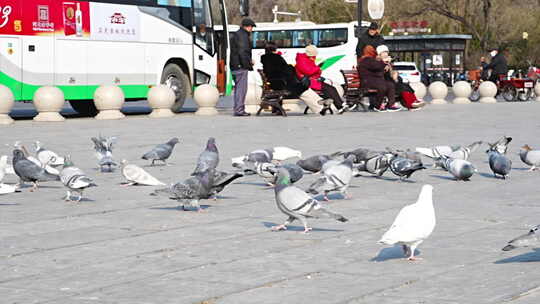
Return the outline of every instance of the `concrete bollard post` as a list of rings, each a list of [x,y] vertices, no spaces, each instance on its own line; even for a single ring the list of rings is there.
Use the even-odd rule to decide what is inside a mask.
[[[153,110],[147,117],[154,118],[171,117],[175,116],[171,109],[175,102],[176,97],[172,89],[165,85],[159,85],[151,88],[148,93],[147,98],[149,104]]]
[[[212,86],[207,84],[203,84],[196,88],[194,94],[194,99],[196,103],[197,103],[199,107],[195,114],[197,115],[210,116],[218,114],[216,107],[217,103],[219,99],[219,93],[218,89]]]
[[[540,82],[539,82],[535,85],[534,89],[534,93],[535,91],[536,99],[534,99],[538,102],[540,102]]]
[[[5,125],[12,124],[14,121],[9,115],[14,105],[14,96],[12,92],[9,88],[5,86],[0,84],[0,125]]]
[[[446,84],[440,81],[436,81],[436,82],[431,83],[428,89],[430,94],[432,98],[431,104],[447,104],[446,98],[448,94],[448,88]]]
[[[497,88],[496,84],[490,81],[485,81],[480,84],[479,89],[480,94],[481,98],[480,98],[479,102],[484,103],[496,103],[497,101],[495,97],[497,93]]]
[[[99,112],[95,117],[95,119],[100,120],[108,120],[121,119],[126,117],[123,113],[119,112],[125,101],[125,97],[123,92],[121,88],[117,86],[113,85],[101,85],[94,93],[94,101],[95,105]]]
[[[427,89],[425,85],[421,82],[411,82],[413,83],[409,83],[409,84],[413,89],[416,96],[419,100],[423,100],[427,94]]]
[[[471,96],[472,90],[471,86],[468,82],[464,81],[459,81],[453,84],[453,92],[455,96],[454,101],[453,99],[452,103],[457,104],[468,104],[472,102],[469,98],[470,94]]]
[[[38,115],[33,118],[34,121],[45,122],[60,122],[65,121],[65,118],[59,114],[65,102],[63,92],[59,88],[52,86],[43,86],[38,89],[34,94],[33,98],[33,102],[34,106],[38,112]]]

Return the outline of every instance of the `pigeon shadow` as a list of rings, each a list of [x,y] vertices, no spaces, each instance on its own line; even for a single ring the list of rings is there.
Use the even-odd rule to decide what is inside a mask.
[[[517,168],[516,167],[512,167],[512,170],[523,171],[528,171],[531,169],[529,168],[525,168],[521,167]]]
[[[318,231],[321,232],[342,232],[345,230],[339,229],[334,229],[316,228],[312,228],[312,232]],[[288,225],[287,228],[288,231],[304,232],[304,227],[302,226],[294,226]],[[262,222],[263,225],[267,228],[272,228],[273,226],[277,226],[281,224],[278,224],[270,222]]]
[[[20,205],[19,203],[0,203],[0,206],[13,206]]]
[[[528,252],[523,254],[495,261],[494,264],[519,263],[517,262],[540,262],[540,248],[534,248],[532,252]]]
[[[403,251],[401,245],[396,245],[394,246],[381,249],[376,257],[370,259],[370,261],[375,262],[381,262],[389,260],[398,259],[406,259],[407,257],[405,256]],[[415,250],[415,256],[417,256],[420,252],[417,250]]]
[[[347,200],[347,199],[343,194],[339,193],[332,193],[327,196],[330,201],[337,200]],[[319,194],[315,196],[314,195],[314,199],[318,200],[316,201],[327,202],[324,200],[324,196],[323,194]]]
[[[481,176],[486,178],[497,179],[502,179],[497,177],[496,177],[492,174],[481,172],[479,173],[477,173]]]
[[[455,181],[455,178],[453,177],[448,176],[436,175],[430,175],[430,177],[431,177],[447,180]]]
[[[196,209],[192,207],[186,207],[186,209],[184,210],[179,206],[174,206],[176,207],[152,207],[148,209],[157,210],[172,211],[196,211]],[[200,205],[200,209],[207,209],[212,206],[208,205]]]

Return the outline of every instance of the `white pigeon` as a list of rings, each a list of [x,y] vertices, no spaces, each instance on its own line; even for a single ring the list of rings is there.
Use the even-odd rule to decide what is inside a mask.
[[[10,185],[2,183],[0,183],[0,195],[5,194],[13,193],[18,191],[18,187],[15,185]]]
[[[414,256],[415,250],[432,232],[436,224],[435,212],[433,207],[432,196],[433,186],[429,185],[424,185],[416,203],[403,207],[389,229],[381,238],[378,243],[390,245],[402,244],[405,255],[408,255],[408,260],[413,261],[419,259]]]
[[[440,155],[449,156],[452,152],[456,151],[462,147],[458,146],[434,146],[436,147],[428,148],[424,148],[418,147],[417,146],[416,151],[428,157],[433,158],[437,157]]]
[[[128,186],[137,184],[140,185],[156,186],[161,185],[166,185],[161,182],[147,172],[145,170],[134,164],[129,164],[127,160],[122,160],[121,165],[121,171],[123,176],[128,182]]]
[[[35,141],[34,145],[37,158],[42,164],[46,164],[47,163],[51,166],[59,166],[63,165],[64,161],[65,160],[56,153],[43,147],[39,141]]]
[[[301,151],[292,149],[287,147],[283,147],[282,146],[278,147],[274,147],[272,153],[273,151],[273,160],[278,161],[283,161],[292,158],[302,158],[302,154]]]

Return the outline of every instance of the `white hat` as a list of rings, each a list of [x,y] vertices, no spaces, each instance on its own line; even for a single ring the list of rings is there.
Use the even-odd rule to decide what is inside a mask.
[[[312,45],[308,45],[307,47],[306,45],[305,51],[306,55],[310,57],[316,57],[318,55],[318,51],[316,47],[317,46]]]
[[[379,55],[383,53],[384,52],[388,52],[389,54],[389,48],[385,45],[381,45],[376,48],[376,51],[378,55]]]

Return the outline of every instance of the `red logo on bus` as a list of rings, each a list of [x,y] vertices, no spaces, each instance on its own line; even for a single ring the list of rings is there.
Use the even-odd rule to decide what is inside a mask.
[[[113,24],[126,24],[126,17],[125,17],[120,13],[115,13],[110,17],[111,21],[109,21]]]

